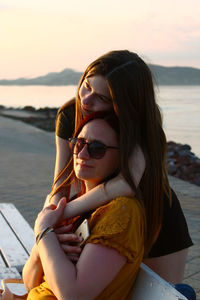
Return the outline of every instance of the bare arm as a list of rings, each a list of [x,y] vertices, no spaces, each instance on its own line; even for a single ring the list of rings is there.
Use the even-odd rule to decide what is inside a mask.
[[[54,181],[60,171],[62,171],[67,164],[71,156],[71,153],[69,147],[68,141],[59,137],[56,134],[56,157],[54,175]],[[51,199],[51,203],[57,204],[61,198],[62,197],[64,196],[64,190],[60,190],[59,192],[54,195]],[[68,174],[65,172],[57,182],[56,181],[55,188],[59,186],[61,184]]]
[[[54,234],[52,232],[39,243],[39,250],[46,278],[49,285],[57,299],[95,299],[114,278],[126,262],[126,258],[122,256],[115,250],[101,245],[87,244],[82,252],[77,264],[75,265],[69,260],[65,256]]]
[[[188,253],[188,248],[179,251],[168,254],[163,256],[143,259],[145,260],[142,261],[148,266],[155,272],[164,279],[168,282],[170,282],[174,284],[181,283],[183,279],[185,266]],[[172,273],[171,266],[173,266],[173,271]]]
[[[65,166],[69,160],[71,156],[71,153],[69,148],[69,144],[67,140],[61,138],[56,135],[56,158],[54,174],[54,178],[56,178],[56,177],[59,173]],[[61,183],[62,181],[61,179],[57,184],[57,185]]]
[[[23,280],[27,291],[29,291],[33,288],[37,286],[42,282],[44,273],[39,254],[37,245],[35,244],[33,248],[30,256],[23,269]],[[82,241],[82,239],[71,232],[72,228],[72,224],[71,225],[59,227],[59,228],[55,230],[56,235],[60,245],[66,256],[67,257],[73,262],[77,262],[79,258],[81,251],[81,247],[77,246],[76,243]],[[76,245],[71,245],[72,241]]]
[[[101,245],[87,244],[84,248],[77,264],[75,265],[67,258],[58,241],[54,232],[50,232],[44,237],[40,241],[38,245],[38,249],[46,278],[49,285],[57,299],[85,299],[89,300],[97,297],[114,278],[126,262],[126,258],[122,256],[115,250]],[[58,221],[63,214],[65,203],[62,198],[56,210],[52,211],[48,208],[44,209],[39,215],[35,227],[35,235],[43,228],[54,225],[54,223]]]
[[[27,290],[28,291],[29,291],[33,288],[39,285],[42,281],[43,274],[43,270],[39,255],[38,250],[36,245],[34,245],[30,256],[23,269],[22,275],[23,277],[24,284]]]

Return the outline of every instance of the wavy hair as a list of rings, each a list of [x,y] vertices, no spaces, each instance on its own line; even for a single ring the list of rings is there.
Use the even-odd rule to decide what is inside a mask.
[[[127,50],[108,52],[91,63],[83,74],[80,80],[76,97],[76,109],[75,128],[77,129],[82,121],[83,117],[81,112],[79,90],[85,78],[100,75],[104,77],[107,83],[110,93],[114,110],[119,120],[120,128],[120,149],[121,157],[120,166],[122,175],[133,190],[143,206],[146,218],[146,233],[145,244],[146,254],[150,250],[156,238],[160,228],[162,220],[163,200],[164,192],[167,192],[170,199],[170,192],[168,179],[165,167],[166,137],[162,127],[162,119],[159,107],[155,99],[154,86],[151,71],[147,65],[138,55]],[[140,183],[137,189],[129,169],[129,158],[138,144],[141,148],[145,157],[146,167]]]

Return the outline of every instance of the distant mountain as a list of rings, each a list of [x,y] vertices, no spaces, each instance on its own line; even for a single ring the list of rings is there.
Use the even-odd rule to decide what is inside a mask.
[[[157,85],[200,85],[200,69],[189,67],[165,67],[157,65],[149,65],[150,68],[153,74],[154,79]],[[73,85],[77,85],[78,82],[82,74],[81,72],[77,72],[71,69],[65,69],[60,72],[56,72],[48,73],[47,75],[34,78],[33,79],[21,78],[13,80],[5,80],[7,79],[0,80],[0,85],[37,85],[58,86]]]
[[[46,75],[30,79],[25,78],[21,78],[13,80],[5,80],[7,79],[0,80],[0,85],[38,85],[57,86],[76,85],[77,85],[78,82],[82,74],[81,72],[77,72],[71,69],[64,69],[63,71],[59,72],[53,72],[49,73]]]
[[[150,68],[154,76],[155,82],[159,85],[200,85],[200,69],[189,67],[165,67],[157,65],[149,65]]]

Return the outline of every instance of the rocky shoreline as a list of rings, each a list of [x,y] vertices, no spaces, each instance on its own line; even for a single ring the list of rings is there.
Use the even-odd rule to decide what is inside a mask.
[[[181,179],[189,182],[196,185],[200,186],[200,159],[197,157],[195,155],[191,150],[191,146],[187,144],[182,144],[169,141],[167,144],[166,162],[166,166],[168,173],[168,174]]]
[[[31,106],[25,106],[27,107],[17,109],[13,108],[7,108],[3,106],[0,105],[0,116],[2,116],[13,119],[22,121],[26,123],[46,131],[53,132],[55,131],[55,121],[58,109],[59,108],[52,108],[46,107],[38,109],[35,108]]]
[[[167,144],[166,162],[166,166],[168,174],[186,181],[196,185],[200,187],[200,160],[195,154],[191,152],[191,147],[186,144],[182,144],[169,141]],[[14,119],[22,121],[43,130],[52,132],[55,131],[55,121],[58,108],[49,108],[47,107],[39,109],[35,109],[34,107],[28,106],[21,109],[5,108],[4,106],[0,106],[0,116]]]

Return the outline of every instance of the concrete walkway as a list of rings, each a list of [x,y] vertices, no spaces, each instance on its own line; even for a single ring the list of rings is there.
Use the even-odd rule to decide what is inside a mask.
[[[35,218],[42,207],[46,195],[50,190],[53,177],[55,154],[54,134],[42,131],[19,121],[15,121],[7,118],[0,117],[0,191],[0,202],[13,203],[19,210],[33,228]],[[179,198],[187,220],[189,228],[194,244],[190,249],[184,277],[184,282],[189,284],[197,291],[197,299],[200,299],[200,209],[200,188],[178,179],[170,177],[170,181]]]
[[[0,202],[12,202],[19,210],[30,224],[32,226],[34,225],[34,221],[44,202],[45,197],[50,191],[53,178],[55,155],[54,133],[45,132],[35,127],[26,124],[20,121],[17,121],[2,117],[0,117],[0,198]]]
[[[179,199],[185,215],[188,225],[190,234],[192,238],[194,245],[190,248],[185,271],[184,278],[183,282],[187,283],[192,286],[195,290],[197,294],[197,299],[200,300],[200,187],[193,185],[189,183],[176,178],[170,177],[170,181],[171,185],[176,192]]]

